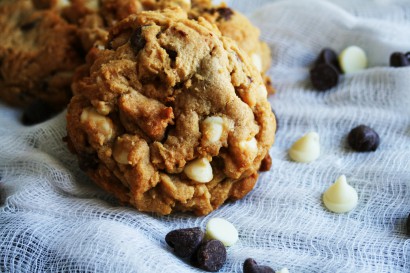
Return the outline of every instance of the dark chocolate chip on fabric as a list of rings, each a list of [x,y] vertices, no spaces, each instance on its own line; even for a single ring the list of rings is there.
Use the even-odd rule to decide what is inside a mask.
[[[404,54],[400,52],[395,52],[391,54],[390,59],[390,66],[393,67],[403,67],[408,66],[410,65],[410,61],[407,53],[405,54]]]
[[[132,47],[135,52],[136,53],[137,53],[145,47],[146,41],[142,34],[142,28],[141,26],[134,30],[130,38],[131,47]]]
[[[409,213],[406,224],[407,232],[408,235],[410,235],[410,213]]]
[[[348,143],[353,150],[361,152],[375,151],[378,147],[380,143],[380,138],[376,131],[375,131],[371,128],[368,126],[364,125],[360,125],[352,129],[348,135]]]
[[[196,259],[198,267],[207,271],[215,272],[222,268],[226,260],[227,254],[226,249],[222,242],[218,240],[210,240],[201,244],[197,252]]]
[[[4,205],[6,197],[6,192],[3,184],[0,180],[0,206]]]
[[[204,237],[204,232],[198,227],[193,228],[179,229],[170,232],[166,235],[165,240],[169,246],[173,248],[176,255],[182,258],[187,258],[192,256],[198,248],[202,241]]]
[[[275,273],[275,272],[271,267],[262,265],[258,265],[254,259],[250,258],[249,258],[245,260],[243,267],[243,273]]]
[[[21,120],[24,125],[32,125],[40,123],[45,121],[51,118],[57,114],[57,112],[48,104],[41,101],[36,101],[30,105],[25,109],[24,110],[23,115]]]
[[[335,51],[329,48],[324,48],[320,53],[318,57],[315,62],[315,65],[324,64],[329,64],[335,67],[339,73],[341,73],[341,69],[339,64],[338,57]]]
[[[339,73],[335,67],[329,64],[318,64],[320,65],[315,65],[315,67],[314,68],[310,70],[310,76],[311,82],[314,88],[319,91],[325,91],[337,85],[339,78]]]

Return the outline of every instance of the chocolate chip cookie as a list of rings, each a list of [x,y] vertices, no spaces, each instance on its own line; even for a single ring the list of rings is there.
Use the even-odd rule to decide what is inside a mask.
[[[268,156],[268,151],[274,140],[275,120],[267,98],[267,92],[259,72],[255,69],[247,55],[230,39],[222,36],[214,26],[204,19],[190,20],[182,9],[167,9],[161,12],[143,12],[137,15],[131,15],[112,28],[105,49],[93,48],[88,55],[87,65],[82,68],[73,85],[75,95],[69,105],[67,116],[68,146],[78,157],[80,166],[96,184],[115,195],[121,202],[130,204],[139,210],[161,214],[168,214],[174,211],[191,211],[198,215],[208,214],[226,201],[241,199],[254,187],[262,160]]]
[[[24,107],[40,101],[60,110],[66,106],[71,96],[70,86],[74,69],[83,63],[84,54],[82,54],[76,34],[76,28],[65,21],[55,10],[47,9],[36,9],[31,1],[20,1],[2,0],[0,4],[0,37],[1,41],[0,46],[0,99],[14,106]],[[36,4],[41,6],[41,2]]]

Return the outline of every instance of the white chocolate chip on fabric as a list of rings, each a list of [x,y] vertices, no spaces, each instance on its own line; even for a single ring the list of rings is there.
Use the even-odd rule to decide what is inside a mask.
[[[263,69],[261,56],[259,54],[255,53],[254,52],[251,56],[252,61],[254,65],[258,70],[260,72],[262,72]]]
[[[347,183],[346,176],[342,175],[337,179],[335,183],[330,186],[323,195],[323,201],[326,208],[333,212],[338,213],[344,213],[350,211],[356,207],[358,202],[358,195],[356,190],[351,186]]]
[[[289,273],[289,270],[287,268],[283,268],[280,270],[275,272],[278,273]]]
[[[213,218],[208,221],[208,222],[206,226],[206,238],[209,239],[215,239],[220,241],[226,246],[231,246],[235,244],[238,240],[239,239],[237,230],[232,223],[222,218]]]
[[[343,72],[347,74],[349,73],[353,73],[364,69],[367,67],[367,58],[366,54],[364,50],[357,46],[350,46],[343,50],[338,57],[339,59],[340,66]]]
[[[291,159],[297,162],[307,163],[311,162],[315,160],[319,157],[320,153],[320,149],[319,136],[316,132],[309,132],[296,141],[291,147],[288,152]]]
[[[223,125],[224,123],[222,118],[217,116],[213,116],[211,117],[207,117],[203,122],[203,133],[205,137],[206,138],[211,142],[215,142],[219,141],[222,135],[223,131]]]
[[[201,158],[192,161],[187,164],[184,169],[184,173],[191,179],[197,182],[203,183],[207,183],[211,181],[213,178],[213,171],[209,161],[205,158]]]

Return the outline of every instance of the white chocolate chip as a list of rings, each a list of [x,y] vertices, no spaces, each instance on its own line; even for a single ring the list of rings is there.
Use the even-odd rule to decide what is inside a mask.
[[[184,173],[191,179],[197,182],[203,183],[207,183],[211,181],[213,178],[213,171],[209,161],[205,158],[201,158],[192,161],[187,164],[184,169]]]
[[[124,147],[128,145],[127,144],[121,137],[119,137],[116,142],[113,149],[113,157],[115,161],[121,164],[129,164],[128,155],[129,157],[129,147]]]
[[[209,239],[215,239],[220,241],[226,246],[231,246],[235,244],[238,240],[238,232],[234,225],[230,223],[230,222],[222,218],[213,218],[208,221],[208,222],[206,226],[206,238]]]
[[[258,151],[258,145],[257,141],[255,137],[253,137],[253,138],[247,141],[241,141],[239,144],[240,149],[243,151],[248,153],[249,154],[256,156],[256,155]]]
[[[260,85],[258,88],[258,92],[260,95],[261,96],[265,98],[267,97],[268,93],[268,92],[265,85]]]
[[[319,157],[320,153],[320,149],[319,136],[316,132],[310,132],[305,135],[295,142],[289,150],[289,155],[291,159],[297,162],[307,163],[311,162],[315,160]]]
[[[188,5],[191,5],[191,0],[181,0]]]
[[[260,55],[256,53],[253,53],[251,56],[252,61],[254,65],[258,70],[260,72],[262,72],[263,68],[262,67],[262,60]]]
[[[99,9],[99,5],[98,0],[86,0],[85,2],[85,6],[89,9],[93,11],[98,11]]]
[[[278,273],[289,273],[289,270],[287,268],[283,268],[280,270],[275,272]]]
[[[68,0],[58,0],[57,5],[58,8],[64,8],[70,5],[70,1]]]
[[[346,176],[342,175],[337,179],[335,183],[330,186],[323,195],[323,201],[325,206],[331,211],[337,213],[342,213],[350,211],[356,207],[358,202],[358,195],[356,190],[347,183]]]
[[[351,73],[359,71],[367,67],[367,58],[366,54],[363,49],[357,46],[350,46],[345,49],[340,53],[339,57],[339,61],[341,68],[344,73]]]
[[[87,108],[83,109],[80,119],[81,123],[86,125],[90,127],[90,129],[94,131],[98,131],[98,136],[99,134],[101,138],[100,143],[101,144],[106,140],[111,138],[113,134],[114,129],[113,128],[113,124],[110,118],[109,118],[98,113],[95,109],[90,107],[91,108]]]
[[[224,123],[222,118],[217,116],[212,116],[214,117],[207,117],[203,122],[203,133],[206,138],[211,142],[215,142],[219,141],[222,135],[223,131],[223,125]]]

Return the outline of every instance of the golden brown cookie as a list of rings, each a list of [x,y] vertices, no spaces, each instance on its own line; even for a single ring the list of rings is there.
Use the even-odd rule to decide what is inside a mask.
[[[196,21],[187,19],[187,14],[180,9],[168,9],[161,12],[144,12],[129,17],[112,27],[105,49],[93,48],[87,58],[87,65],[82,68],[73,86],[76,94],[69,105],[67,116],[68,146],[78,157],[80,166],[96,184],[115,195],[121,202],[130,204],[139,210],[161,214],[168,214],[174,211],[189,211],[199,215],[208,214],[228,200],[241,199],[255,186],[262,160],[268,158],[268,151],[274,141],[275,119],[267,99],[267,92],[259,72],[250,64],[251,60],[231,39],[221,36],[218,30],[206,20],[200,18]]]
[[[228,7],[225,3],[218,5],[213,5],[211,0],[192,0],[192,7],[188,14],[190,18],[195,19],[203,17],[210,22],[216,25],[223,35],[231,38],[237,42],[239,47],[249,55],[253,63],[261,73],[270,94],[275,92],[266,73],[271,64],[271,55],[270,50],[267,44],[260,40],[260,30],[256,27],[241,13]]]
[[[25,107],[35,102],[40,101],[52,106],[56,109],[61,109],[66,106],[71,96],[70,86],[74,69],[84,62],[76,32],[75,27],[69,24],[54,10],[37,10],[30,1],[23,0],[19,1],[3,0],[0,4],[0,41],[0,95],[0,99],[14,106]],[[41,2],[36,4],[41,6]]]

